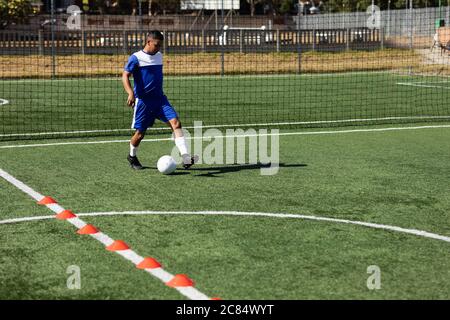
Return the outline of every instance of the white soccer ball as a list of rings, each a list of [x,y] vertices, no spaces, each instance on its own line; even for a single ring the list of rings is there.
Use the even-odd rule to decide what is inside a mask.
[[[165,155],[160,158],[157,163],[157,168],[161,173],[166,175],[171,173],[175,171],[176,167],[176,163],[174,159],[170,156],[169,155]]]

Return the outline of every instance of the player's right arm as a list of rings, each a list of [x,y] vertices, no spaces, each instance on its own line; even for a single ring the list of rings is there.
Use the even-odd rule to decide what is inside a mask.
[[[124,69],[122,76],[122,81],[124,88],[128,95],[127,101],[127,105],[131,107],[134,107],[135,101],[135,97],[130,81],[130,76],[133,74],[129,72],[125,70]]]
[[[132,73],[138,70],[139,64],[138,60],[135,55],[131,55],[128,60],[128,61],[125,66],[124,69],[122,76],[122,81],[124,88],[128,95],[127,102],[128,106],[133,107],[134,107],[135,101],[135,97],[133,89],[130,82],[130,77],[134,74]]]

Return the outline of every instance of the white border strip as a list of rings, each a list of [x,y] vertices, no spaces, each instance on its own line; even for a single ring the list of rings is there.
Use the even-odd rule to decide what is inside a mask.
[[[278,126],[301,125],[331,124],[364,122],[394,120],[435,120],[450,119],[450,115],[445,116],[420,116],[398,117],[391,117],[360,119],[345,119],[341,120],[319,121],[291,122],[258,123],[236,124],[214,125],[202,125],[201,127],[195,126],[185,126],[184,129],[209,128],[226,128],[241,127],[264,126]],[[133,129],[129,128],[127,129],[119,129],[97,130],[82,130],[58,132],[49,132],[14,134],[0,134],[0,137],[42,136],[60,135],[69,134],[98,133],[103,133],[124,132],[133,131]],[[160,127],[156,128],[149,128],[148,131],[167,130],[172,130],[168,127]]]
[[[338,134],[373,132],[386,132],[391,131],[412,130],[433,129],[442,128],[450,128],[450,125],[435,125],[431,126],[403,127],[376,128],[368,129],[338,130],[318,131],[293,132],[277,133],[267,133],[243,135],[218,136],[212,137],[214,138],[245,137],[266,136],[286,136],[309,135]],[[34,147],[62,146],[73,145],[107,144],[114,143],[129,143],[129,140],[105,140],[101,141],[78,141],[68,142],[50,143],[32,144],[10,145],[0,146],[0,149],[25,148]],[[172,138],[161,138],[157,139],[146,139],[142,142],[151,142],[172,141]],[[205,138],[210,139],[211,137],[205,137],[190,137],[186,140],[203,139]]]
[[[298,78],[307,77],[337,77],[357,75],[361,75],[386,74],[402,77],[406,76],[411,77],[410,75],[406,74],[405,75],[391,72],[393,70],[378,70],[376,71],[356,71],[346,72],[324,73],[305,73],[299,74],[295,73],[279,74],[262,73],[258,74],[240,75],[230,74],[222,76],[223,75],[193,75],[189,76],[183,75],[165,75],[163,79],[172,80],[181,80],[206,79],[204,80],[214,79],[221,80],[226,79],[265,78],[281,78],[300,77]],[[111,77],[77,78],[46,79],[38,79],[34,78],[24,79],[4,79],[0,81],[4,83],[7,82],[21,83],[34,82],[48,82],[87,81],[114,81],[121,82],[121,75],[118,74],[117,77]]]
[[[415,87],[430,88],[439,89],[443,89],[450,90],[450,87],[435,85],[427,85],[419,83],[397,83],[397,85],[408,86]]]
[[[44,196],[15,178],[0,168],[0,176],[20,190],[27,194],[37,201],[43,200]],[[209,300],[209,297],[193,287],[175,287],[175,289],[188,298],[194,300]],[[130,250],[116,251],[115,252],[136,265],[143,261],[145,259],[133,251],[134,250],[128,249]],[[160,280],[165,283],[171,280],[175,276],[158,267],[157,272],[153,269],[144,269],[149,273]],[[104,245],[108,246],[112,244],[114,240],[102,232],[90,235]],[[79,218],[74,218],[65,220],[78,228],[78,229],[83,227],[88,224]],[[57,204],[51,204],[46,206],[48,208],[57,214],[65,210],[64,208]],[[54,218],[54,216],[45,216],[45,219]],[[36,216],[31,220],[36,220]]]
[[[261,217],[282,218],[301,219],[337,223],[350,224],[372,228],[404,233],[413,235],[442,241],[450,243],[450,237],[421,230],[404,228],[395,226],[359,221],[324,217],[320,216],[314,216],[294,214],[278,213],[256,212],[223,211],[130,211],[114,212],[103,212],[81,213],[77,216],[98,216],[143,215],[196,215],[213,216],[217,215],[234,216],[246,216]],[[25,222],[29,221],[44,220],[54,218],[51,216],[33,216],[35,217],[30,217],[2,220],[0,220],[0,224],[8,224]]]

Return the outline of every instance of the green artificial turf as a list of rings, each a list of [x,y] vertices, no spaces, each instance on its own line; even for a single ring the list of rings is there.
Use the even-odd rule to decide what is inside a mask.
[[[370,222],[422,230],[450,237],[450,128],[319,135],[289,135],[280,137],[280,171],[274,176],[262,176],[258,165],[199,164],[189,171],[177,170],[175,175],[163,176],[155,168],[157,158],[172,151],[173,141],[143,142],[139,152],[140,161],[149,168],[140,172],[130,170],[126,161],[128,143],[55,146],[27,148],[0,149],[0,167],[42,194],[54,197],[63,207],[76,213],[149,210],[160,211],[184,211],[221,210],[302,214]],[[82,217],[113,238],[124,240],[140,255],[156,257],[170,273],[186,273],[195,280],[197,289],[212,297],[218,296],[224,299],[450,299],[450,243],[396,232],[345,224],[284,218],[192,215],[146,215],[142,216],[112,216]],[[74,227],[65,222],[52,220],[0,225],[0,297],[28,299],[180,299],[184,297],[114,253],[106,251],[101,244],[88,236],[78,236]],[[34,200],[0,178],[0,220],[52,214],[50,210],[36,205]],[[81,267],[82,289],[67,290],[67,269],[71,264]],[[369,290],[366,285],[370,264],[381,268],[381,290]]]

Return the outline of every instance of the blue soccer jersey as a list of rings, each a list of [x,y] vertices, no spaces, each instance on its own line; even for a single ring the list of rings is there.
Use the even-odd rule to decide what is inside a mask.
[[[132,74],[134,79],[134,93],[136,98],[133,117],[132,128],[145,132],[147,128],[153,126],[155,119],[167,122],[174,118],[179,117],[163,92],[163,71],[162,54],[159,52],[153,55],[146,53],[142,50],[131,55],[124,69],[126,71]]]
[[[142,50],[131,55],[124,69],[126,71],[132,73],[134,80],[134,92],[136,97],[141,99],[152,98],[159,98],[164,96],[163,89],[163,69],[162,54],[159,52],[153,55],[147,53]]]

